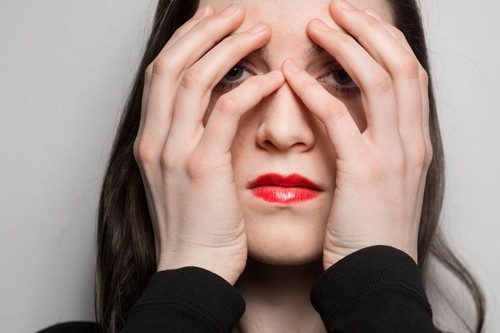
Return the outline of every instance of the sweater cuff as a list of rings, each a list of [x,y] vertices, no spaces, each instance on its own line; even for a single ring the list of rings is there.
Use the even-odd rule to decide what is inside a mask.
[[[208,325],[213,327],[217,331],[230,332],[235,324],[243,314],[245,309],[245,302],[243,298],[236,288],[219,276],[207,270],[196,267],[186,267],[178,269],[162,271],[155,273],[152,277],[136,306],[138,307],[156,304],[171,304],[185,308],[187,312],[195,313],[206,320]]]
[[[313,287],[311,293],[311,301],[315,309],[327,320],[331,319],[340,311],[371,291],[378,288],[395,287],[403,289],[412,294],[426,311],[432,313],[421,282],[420,270],[412,258],[404,252],[389,246],[371,246],[357,251],[347,256],[326,270],[319,278]]]

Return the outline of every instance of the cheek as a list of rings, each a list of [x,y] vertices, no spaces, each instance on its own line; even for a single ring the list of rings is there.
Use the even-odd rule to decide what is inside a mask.
[[[209,104],[203,118],[203,125],[205,126],[207,123],[217,102],[220,97],[220,95],[215,93],[213,93],[210,99]]]
[[[367,121],[363,106],[362,99],[359,95],[354,97],[342,99],[342,101],[348,109],[351,116],[355,122],[360,131],[360,132],[364,132],[367,127]]]
[[[235,180],[238,184],[238,181],[241,177],[249,172],[253,161],[256,159],[255,140],[255,129],[250,122],[245,121],[245,115],[241,120],[231,148],[232,160],[235,176]]]
[[[335,184],[336,164],[336,155],[329,138],[323,125],[321,124],[316,133],[316,142],[318,151],[315,163],[319,169],[319,172],[325,175],[325,177],[329,178],[330,182],[328,183],[328,187],[333,189]]]

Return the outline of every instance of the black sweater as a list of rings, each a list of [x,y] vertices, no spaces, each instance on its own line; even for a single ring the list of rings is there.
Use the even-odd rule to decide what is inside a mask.
[[[431,309],[422,286],[420,272],[413,260],[406,254],[393,248],[384,246],[375,246],[358,251],[341,260],[323,273],[315,284],[311,292],[311,302],[322,318],[328,332],[434,332]],[[245,307],[244,299],[234,287],[218,276],[208,271],[194,267],[158,272],[152,278],[137,304],[133,308],[122,333],[190,332],[231,332],[244,311]],[[74,323],[47,329],[39,333],[88,332],[95,332],[96,326],[81,323]]]

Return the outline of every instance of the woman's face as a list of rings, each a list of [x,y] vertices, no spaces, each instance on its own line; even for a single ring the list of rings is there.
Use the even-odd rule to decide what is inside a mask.
[[[321,257],[327,220],[331,208],[335,185],[335,155],[321,122],[311,114],[286,83],[243,117],[232,149],[235,180],[246,227],[249,253],[254,259],[271,264],[294,265],[309,263]],[[246,14],[244,22],[236,32],[245,31],[261,21],[267,23],[272,28],[272,38],[264,48],[245,57],[224,81],[240,81],[252,74],[263,74],[280,68],[286,59],[293,58],[298,64],[321,82],[325,88],[345,103],[361,131],[366,128],[360,93],[331,56],[315,46],[307,35],[306,26],[313,18],[319,18],[333,27],[338,27],[329,14],[329,0],[201,0],[200,5],[210,4],[218,12],[234,2],[242,6]],[[388,21],[392,21],[388,4],[383,0],[350,0],[360,9],[370,8]],[[213,92],[211,107],[224,90]]]

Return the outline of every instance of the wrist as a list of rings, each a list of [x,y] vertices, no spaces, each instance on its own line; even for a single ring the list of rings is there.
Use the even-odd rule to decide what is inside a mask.
[[[374,241],[374,242],[361,245],[361,244],[355,247],[328,247],[325,245],[323,256],[323,262],[324,270],[326,270],[337,263],[337,262],[354,253],[367,248],[377,246],[385,246],[394,248],[405,253],[412,258],[415,263],[418,264],[418,256],[417,245],[413,246],[399,242],[379,241]]]
[[[206,270],[219,276],[232,285],[234,285],[243,271],[246,265],[246,255],[243,257],[236,257],[221,253],[222,251],[215,249],[200,251],[196,251],[196,253],[184,253],[180,251],[171,251],[166,254],[160,254],[157,267],[157,271],[171,270],[189,267],[197,267]]]

